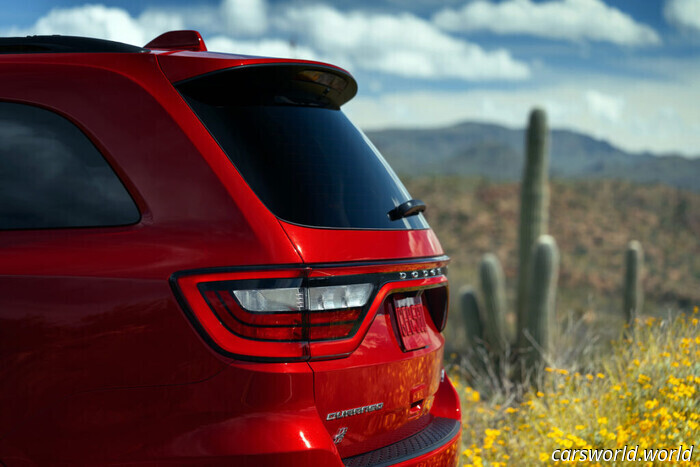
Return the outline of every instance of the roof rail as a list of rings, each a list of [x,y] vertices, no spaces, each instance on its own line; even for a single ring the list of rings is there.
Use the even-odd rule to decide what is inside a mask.
[[[119,42],[100,39],[73,36],[51,35],[36,35],[34,36],[0,38],[0,54],[20,54],[43,53],[141,53],[148,51],[143,48]]]
[[[206,45],[199,32],[194,30],[178,30],[166,32],[157,37],[144,46],[147,49],[183,50],[198,51],[207,51]]]

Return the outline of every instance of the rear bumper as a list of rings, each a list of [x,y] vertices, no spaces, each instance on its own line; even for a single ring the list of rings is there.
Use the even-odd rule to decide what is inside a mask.
[[[461,427],[459,433],[454,439],[442,447],[431,452],[395,465],[399,467],[410,467],[414,466],[427,467],[455,467],[458,465],[461,448]]]
[[[425,429],[403,440],[374,451],[343,459],[343,463],[348,467],[380,467],[396,465],[406,467],[416,465],[428,466],[432,465],[446,466],[457,465],[461,436],[461,421],[448,418],[436,417]]]
[[[462,433],[460,400],[456,390],[446,374],[440,384],[434,400],[430,413],[434,418],[428,426],[418,433],[400,441],[376,450],[343,459],[344,466],[353,467],[370,466],[374,467],[392,465],[404,467],[417,466],[425,467],[434,466],[457,466],[461,449],[461,437]]]

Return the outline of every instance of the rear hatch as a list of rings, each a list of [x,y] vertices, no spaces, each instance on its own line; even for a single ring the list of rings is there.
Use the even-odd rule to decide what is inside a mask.
[[[441,378],[443,343],[441,333],[447,315],[447,259],[421,212],[421,204],[413,199],[369,140],[340,112],[340,106],[355,95],[356,85],[351,76],[336,68],[311,63],[255,64],[225,69],[175,83],[178,90],[227,155],[238,172],[263,203],[278,219],[305,264],[280,273],[265,271],[265,279],[227,282],[202,292],[212,308],[239,316],[231,326],[242,326],[242,322],[255,322],[255,338],[278,340],[295,359],[307,360],[314,372],[316,405],[320,416],[343,458],[370,451],[413,435],[431,422],[430,408]]]

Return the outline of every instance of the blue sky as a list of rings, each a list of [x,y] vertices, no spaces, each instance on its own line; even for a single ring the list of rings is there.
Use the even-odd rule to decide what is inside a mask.
[[[551,126],[585,132],[629,150],[700,155],[700,0],[336,0],[321,2],[298,0],[109,0],[85,3],[68,0],[2,3],[1,35],[48,34],[71,34],[106,38],[140,45],[169,29],[200,29],[210,50],[258,55],[289,56],[329,61],[346,68],[357,77],[361,91],[345,109],[363,129],[398,127],[437,127],[469,119],[521,127],[531,106],[542,106],[548,111]]]

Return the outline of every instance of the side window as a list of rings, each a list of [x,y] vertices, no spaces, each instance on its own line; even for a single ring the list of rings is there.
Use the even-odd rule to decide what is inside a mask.
[[[140,215],[134,202],[114,172],[96,148],[76,126],[66,119],[50,111],[32,106],[13,103],[0,102],[0,230],[129,225],[138,222]]]

